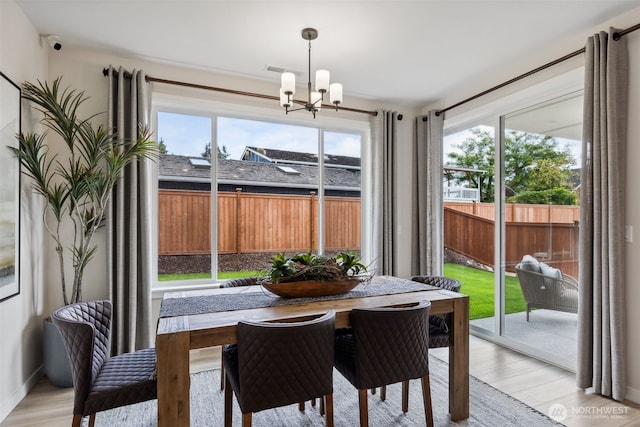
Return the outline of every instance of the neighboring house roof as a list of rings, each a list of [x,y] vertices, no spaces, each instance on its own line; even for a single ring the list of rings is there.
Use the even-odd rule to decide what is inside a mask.
[[[292,164],[286,165],[293,170],[287,171],[285,165],[238,160],[218,159],[217,167],[218,183],[247,184],[269,186],[290,186],[316,188],[318,180],[318,165]],[[207,160],[202,158],[165,154],[160,154],[159,159],[159,181],[186,181],[201,182],[210,181],[210,167],[208,163],[197,167],[190,159]],[[325,169],[324,173],[325,181],[325,188],[339,188],[359,191],[360,183],[360,175],[357,171],[341,168],[334,167]]]
[[[247,146],[242,157],[245,161],[253,154],[264,159],[265,162],[279,163],[302,164],[318,164],[318,154],[287,151],[281,150]],[[325,154],[324,161],[325,166],[336,166],[345,167],[349,169],[355,168],[360,169],[361,162],[360,158],[347,156],[329,154]]]

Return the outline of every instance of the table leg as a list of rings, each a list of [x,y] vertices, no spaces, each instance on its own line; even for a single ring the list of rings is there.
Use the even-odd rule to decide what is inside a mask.
[[[189,391],[190,387],[189,366],[189,332],[159,334],[156,341],[158,408],[158,427],[177,427],[190,425],[190,412]]]
[[[460,421],[469,418],[469,302],[468,297],[454,299],[454,308],[452,324],[452,340],[449,350],[449,410],[452,421]]]

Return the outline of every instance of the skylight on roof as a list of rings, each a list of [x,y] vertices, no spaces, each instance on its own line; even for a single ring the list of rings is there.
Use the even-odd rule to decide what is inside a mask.
[[[291,167],[287,166],[278,165],[277,168],[278,169],[287,174],[293,175],[297,175],[301,173],[297,170]]]
[[[190,163],[195,167],[205,168],[206,167],[210,167],[211,165],[209,160],[208,159],[200,158],[189,158]]]

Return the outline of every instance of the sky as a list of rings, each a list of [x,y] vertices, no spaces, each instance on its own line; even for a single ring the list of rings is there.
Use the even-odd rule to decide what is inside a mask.
[[[317,129],[307,127],[234,118],[218,117],[217,128],[217,142],[219,146],[225,146],[230,159],[239,160],[246,146],[266,148],[308,153],[317,153]],[[158,140],[163,140],[170,154],[200,157],[206,146],[212,139],[212,117],[158,112]],[[324,139],[325,153],[355,157],[360,157],[361,136],[357,134],[350,134],[326,131]]]
[[[245,119],[218,117],[217,129],[218,145],[225,146],[230,159],[240,160],[245,147],[250,146],[308,153],[317,153],[317,130],[313,128]],[[200,157],[212,138],[212,117],[162,112],[158,112],[158,139],[164,141],[170,154]],[[326,131],[325,136],[325,153],[355,157],[360,157],[361,135]],[[447,153],[455,151],[455,147],[471,135],[467,130],[444,136],[444,162],[448,162]],[[556,137],[561,146],[568,145],[576,160],[576,167],[580,166],[581,152],[581,142]],[[493,131],[493,127],[479,126],[483,128]]]

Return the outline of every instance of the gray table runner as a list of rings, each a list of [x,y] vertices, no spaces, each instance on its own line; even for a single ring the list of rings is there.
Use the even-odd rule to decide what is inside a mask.
[[[413,281],[386,276],[377,276],[368,282],[363,282],[347,293],[338,295],[308,298],[285,298],[274,295],[262,287],[260,291],[231,294],[205,295],[192,297],[166,298],[162,300],[159,317],[170,317],[201,314],[223,311],[230,311],[247,309],[279,306],[327,300],[334,300],[372,296],[388,295],[409,292],[415,292],[429,290],[437,290],[441,288]]]

